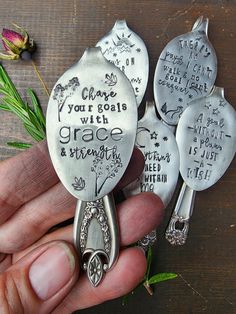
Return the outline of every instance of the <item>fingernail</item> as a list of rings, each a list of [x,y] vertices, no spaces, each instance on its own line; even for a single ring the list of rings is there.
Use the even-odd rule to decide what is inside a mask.
[[[47,300],[57,293],[61,289],[62,289],[71,278],[73,274],[75,267],[75,259],[69,247],[65,244],[61,243],[56,245],[49,248],[41,255],[34,261],[30,268],[29,273],[29,278],[32,286],[36,294],[39,298],[43,300]]]

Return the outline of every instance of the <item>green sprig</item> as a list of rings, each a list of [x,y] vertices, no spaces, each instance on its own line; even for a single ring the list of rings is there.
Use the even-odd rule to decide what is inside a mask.
[[[7,142],[7,146],[8,145],[15,148],[22,149],[26,149],[31,147],[33,145],[29,143],[15,142]]]
[[[41,107],[38,99],[34,91],[30,88],[27,89],[27,95],[29,96],[31,104],[23,100],[7,73],[1,64],[0,66],[0,93],[2,97],[0,101],[0,109],[14,113],[15,115],[19,117],[27,131],[34,140],[39,141],[45,139],[46,135],[46,127],[45,118]],[[11,142],[7,144],[16,148],[24,149],[30,147],[30,144],[26,143]]]
[[[150,277],[151,268],[152,260],[152,249],[150,246],[147,253],[147,267],[146,272],[143,279],[139,284],[131,293],[124,296],[122,300],[122,304],[124,305],[127,304],[129,296],[139,289],[139,288],[144,286],[150,295],[153,295],[152,285],[157,284],[164,281],[176,278],[177,276],[177,274],[173,273],[158,273]]]

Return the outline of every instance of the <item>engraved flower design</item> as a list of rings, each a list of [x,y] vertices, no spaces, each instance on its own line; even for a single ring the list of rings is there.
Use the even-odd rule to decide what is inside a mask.
[[[53,93],[53,99],[57,101],[58,105],[58,120],[60,123],[60,115],[66,102],[68,98],[72,96],[80,85],[80,83],[78,77],[73,77],[73,78],[69,80],[68,84],[67,84],[64,86],[63,87],[60,83],[55,86]]]
[[[108,164],[103,162],[103,160],[101,157],[97,157],[93,160],[93,164],[91,168],[91,172],[94,172],[96,177],[95,182],[95,195],[97,196],[101,191],[104,185],[107,181],[109,179],[111,179],[115,177],[119,171],[123,166],[121,159],[119,155],[117,155],[116,159],[114,159]],[[99,181],[101,182],[99,184],[98,180]]]
[[[89,277],[90,280],[94,286],[97,286],[101,280],[102,278],[103,273],[103,269],[101,260],[98,255],[95,255],[89,263],[88,267]]]

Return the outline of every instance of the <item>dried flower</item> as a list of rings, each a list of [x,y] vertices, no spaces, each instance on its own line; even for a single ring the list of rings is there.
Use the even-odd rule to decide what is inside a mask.
[[[32,58],[32,53],[36,50],[36,46],[32,38],[30,38],[26,30],[16,24],[12,23],[20,32],[18,32],[11,30],[7,29],[3,29],[2,34],[2,40],[6,53],[0,53],[0,59],[5,60],[16,60],[20,59],[27,60],[31,60],[32,65],[36,74],[42,85],[48,97],[49,97],[49,92],[46,84],[41,76],[35,63],[33,59]]]
[[[21,27],[16,24],[12,24],[21,32],[17,32],[12,30],[7,29],[3,29],[2,34],[2,40],[4,48],[7,53],[6,54],[2,53],[0,53],[0,59],[11,60],[16,60],[20,58],[23,59],[27,59],[25,60],[31,59],[31,55],[34,51],[35,50],[35,46],[33,41],[29,36],[27,32]]]

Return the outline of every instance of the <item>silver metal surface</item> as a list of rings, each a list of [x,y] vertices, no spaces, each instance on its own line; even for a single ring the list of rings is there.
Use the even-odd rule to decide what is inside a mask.
[[[217,182],[224,174],[234,157],[236,149],[236,113],[233,107],[225,100],[223,88],[218,87],[214,87],[210,95],[192,102],[181,117],[177,128],[176,137],[180,153],[180,172],[187,186],[183,186],[177,205],[169,224],[166,236],[169,241],[178,244],[184,244],[187,237],[189,219],[193,210],[194,196],[194,191],[200,191],[208,188]],[[185,229],[178,233],[175,228],[176,221],[184,222]]]
[[[145,160],[144,170],[140,177],[125,188],[123,189],[125,196],[135,195],[141,192],[151,191],[158,195],[162,200],[165,206],[167,206],[173,195],[179,175],[179,155],[178,148],[175,137],[171,129],[158,119],[156,115],[154,102],[146,102],[146,110],[142,119],[138,121],[138,125],[136,139],[136,145],[143,153]],[[146,251],[148,247],[153,245],[157,238],[156,230],[153,231],[137,242],[142,248]]]
[[[87,271],[87,275],[91,283],[96,287],[100,282],[104,273],[112,267],[116,261],[119,251],[119,233],[114,200],[111,193],[96,201],[86,202],[78,200],[75,217],[74,230],[74,242],[79,252],[80,258],[83,262],[82,268]]]
[[[209,41],[207,36],[208,22],[207,18],[200,17],[195,23],[191,32],[178,36],[169,42],[162,52],[157,63],[154,79],[154,97],[158,111],[164,121],[171,125],[176,125],[181,115],[191,101],[202,97],[210,93],[215,81],[217,72],[217,61],[215,52],[213,47]]]
[[[144,170],[140,177],[129,185],[123,190],[126,196],[134,195],[143,192],[151,191],[160,196],[165,206],[167,206],[173,194],[178,179],[179,171],[179,152],[175,137],[171,130],[158,119],[155,112],[155,102],[146,102],[146,110],[142,119],[138,121],[138,126],[135,144],[143,153],[145,160]]]
[[[110,269],[118,256],[119,246],[119,236],[114,201],[110,193],[122,176],[129,162],[133,149],[135,139],[137,122],[137,105],[133,89],[128,79],[119,69],[104,58],[99,48],[88,48],[81,59],[62,75],[52,90],[47,111],[47,135],[49,151],[54,167],[61,181],[70,193],[79,199],[77,206],[74,224],[74,241],[81,257],[82,267],[87,271],[87,275],[91,283],[95,286],[99,284],[105,271]]]
[[[145,45],[142,39],[128,27],[125,20],[117,20],[111,31],[96,44],[101,47],[104,57],[112,63],[121,69],[126,75],[130,81],[133,87],[136,97],[138,106],[141,102],[145,93],[148,80],[149,68],[149,62],[148,53]]]
[[[208,188],[217,182],[225,172],[234,157],[236,145],[236,113],[232,106],[227,102],[223,96],[223,88],[214,87],[210,95],[195,101],[186,109],[179,122],[176,133],[176,139],[179,147],[180,155],[180,171],[183,178],[187,185],[196,191],[200,191]]]
[[[194,203],[195,196],[196,192],[187,186],[185,182],[184,182],[181,189],[176,206],[173,213],[165,234],[167,240],[173,245],[181,245],[185,244],[187,238],[189,227],[189,221],[192,214]]]
[[[142,248],[143,248],[144,251],[147,252],[150,246],[151,247],[157,240],[157,234],[156,230],[152,230],[150,233],[145,236],[140,240],[137,243],[138,246]]]
[[[71,194],[84,201],[93,201],[102,197],[112,190],[123,175],[132,154],[137,124],[137,109],[135,96],[130,82],[120,70],[104,58],[99,48],[91,48],[86,50],[80,61],[63,74],[54,87],[50,98],[47,113],[47,135],[50,155],[59,178]]]

